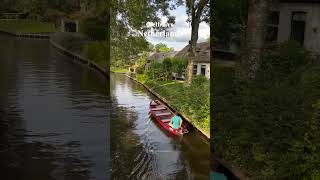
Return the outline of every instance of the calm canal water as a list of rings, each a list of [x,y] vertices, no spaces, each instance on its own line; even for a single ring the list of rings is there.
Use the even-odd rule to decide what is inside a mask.
[[[86,180],[91,179],[109,179],[107,175],[111,169],[112,179],[150,179],[154,180],[179,179],[209,179],[209,158],[210,152],[209,143],[195,131],[181,138],[174,137],[164,131],[148,117],[148,104],[154,97],[141,86],[121,75],[111,75],[111,92],[112,108],[106,89],[107,85],[104,78],[78,65],[72,63],[69,58],[61,55],[44,40],[21,39],[0,35],[0,157],[1,179],[45,180],[50,179]],[[109,166],[109,151],[111,149],[111,165]]]
[[[45,40],[20,39],[3,35],[0,36],[0,139],[1,179],[12,180],[39,180],[66,179],[70,180],[107,179],[108,163],[107,159],[109,147],[107,139],[108,128],[107,123],[110,113],[107,102],[106,85],[104,78],[77,65],[71,63],[68,58],[60,54]]]
[[[148,107],[150,100],[156,98],[149,93],[140,85],[134,82],[123,75],[112,74],[111,79],[111,91],[113,103],[112,105],[111,124],[112,134],[111,132],[112,177],[115,179],[150,179],[154,180],[177,179],[186,180],[190,179],[201,180],[203,179],[208,180],[210,167],[209,157],[210,153],[209,143],[195,131],[180,138],[175,137],[169,134],[148,117]]]

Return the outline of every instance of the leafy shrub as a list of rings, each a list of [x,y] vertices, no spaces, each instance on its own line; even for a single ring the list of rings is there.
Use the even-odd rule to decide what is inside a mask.
[[[106,40],[108,35],[108,28],[105,24],[105,23],[99,21],[98,19],[94,18],[88,18],[86,19],[81,19],[80,22],[79,29],[80,33],[81,33],[89,37],[90,39],[100,41]]]
[[[108,30],[107,26],[103,25],[92,24],[88,24],[85,30],[86,35],[92,39],[95,40],[100,40],[98,41],[106,40],[107,38],[108,32],[107,34]]]
[[[213,122],[214,136],[213,140],[216,153],[240,167],[244,169],[255,179],[309,179],[319,177],[320,149],[319,145],[320,139],[318,132],[320,127],[319,118],[315,113],[318,110],[314,104],[320,100],[320,67],[313,67],[310,63],[310,57],[309,53],[297,44],[290,42],[286,42],[266,54],[257,75],[257,79],[251,82],[243,82],[240,84],[233,71],[225,67],[215,67],[213,79],[214,118]]]
[[[162,63],[159,63],[159,62],[155,60],[152,62],[150,70],[148,72],[149,78],[157,80],[169,80],[171,79],[171,75],[174,71],[174,73],[178,73],[179,76],[184,75],[185,70],[187,66],[187,61],[183,59],[173,58],[165,58]]]
[[[145,73],[144,72],[144,66],[138,66],[136,69],[136,73],[141,74]]]
[[[261,64],[260,73],[265,77],[263,78],[268,78],[270,80],[281,79],[296,71],[303,66],[307,65],[311,60],[311,59],[310,55],[308,51],[301,47],[301,45],[294,41],[289,41],[281,44],[267,53],[263,60]]]
[[[171,58],[171,64],[172,62],[171,71],[177,73],[178,73],[179,76],[185,75],[185,71],[187,67],[187,60],[179,58]]]
[[[106,44],[105,46],[102,42],[92,42],[88,43],[84,46],[82,51],[82,55],[87,58],[102,66],[103,67],[107,68],[106,47],[105,49]]]
[[[147,58],[148,54],[147,53],[143,53],[143,54],[139,56],[138,60],[136,62],[137,67],[136,68],[136,72],[139,74],[144,74],[145,68],[145,66],[147,62]]]

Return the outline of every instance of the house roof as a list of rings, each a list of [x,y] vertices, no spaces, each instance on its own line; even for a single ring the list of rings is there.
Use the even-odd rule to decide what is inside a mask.
[[[210,63],[210,43],[206,42],[201,42],[203,43],[198,43],[196,47],[196,54],[194,62],[199,62]],[[190,45],[188,45],[185,47],[175,55],[175,57],[182,58],[187,58],[189,53],[189,49]]]
[[[77,11],[70,13],[65,16],[66,19],[77,20],[75,19],[80,19],[84,16],[83,15],[80,11]]]
[[[177,51],[173,51],[171,52],[155,52],[151,54],[150,55],[148,58],[148,60],[155,60],[159,61],[164,59],[166,58],[173,57],[179,52]]]

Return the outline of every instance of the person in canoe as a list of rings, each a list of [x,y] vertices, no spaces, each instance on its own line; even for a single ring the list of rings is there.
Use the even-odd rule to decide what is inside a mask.
[[[179,129],[181,127],[182,121],[181,117],[176,114],[178,113],[175,113],[175,116],[171,118],[171,122],[170,120],[169,126],[175,129]]]

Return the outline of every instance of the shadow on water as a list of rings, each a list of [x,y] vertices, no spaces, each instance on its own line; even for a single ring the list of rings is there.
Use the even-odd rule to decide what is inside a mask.
[[[107,100],[106,87],[104,79],[78,65],[71,64],[68,58],[59,54],[56,50],[51,47],[48,41],[40,40],[21,39],[0,35],[0,78],[1,82],[0,91],[0,139],[1,179],[21,179],[25,180],[50,179],[73,179],[77,180],[98,179],[107,179],[107,172],[109,168],[107,135],[109,131],[107,123],[109,118],[110,104]]]

